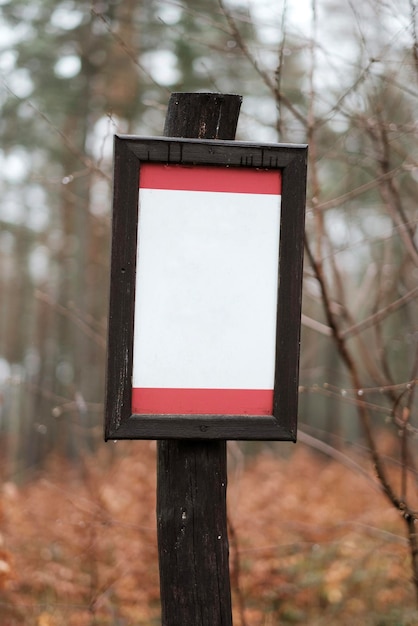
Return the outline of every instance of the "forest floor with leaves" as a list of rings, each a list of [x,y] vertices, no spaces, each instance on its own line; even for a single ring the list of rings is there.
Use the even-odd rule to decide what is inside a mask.
[[[300,443],[284,458],[277,455],[277,446],[268,446],[249,456],[243,455],[237,444],[231,444],[228,494],[234,626],[273,626],[277,624],[332,625],[412,626],[418,623],[407,542],[402,521],[379,490],[365,459],[359,461],[369,477],[312,452]],[[99,454],[84,457],[72,466],[52,457],[47,466],[23,484],[3,479],[0,493],[0,626],[152,626],[160,623],[155,504],[156,478],[155,444],[147,442],[121,442],[104,446]]]

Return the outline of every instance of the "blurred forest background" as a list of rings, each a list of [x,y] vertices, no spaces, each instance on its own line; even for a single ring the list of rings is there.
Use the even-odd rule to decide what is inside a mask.
[[[285,622],[319,624],[324,617],[331,623],[418,624],[414,608],[418,592],[417,488],[418,272],[418,11],[416,0],[90,0],[0,0],[0,473],[0,615],[7,624],[158,624],[158,590],[155,542],[153,446],[149,442],[102,443],[112,190],[112,146],[114,133],[161,135],[169,93],[176,91],[215,91],[245,96],[236,139],[309,144],[309,160],[300,387],[299,444],[231,444],[231,554],[236,621],[244,626]],[[130,493],[115,488],[127,473],[133,477]],[[136,541],[137,569],[128,557]]]

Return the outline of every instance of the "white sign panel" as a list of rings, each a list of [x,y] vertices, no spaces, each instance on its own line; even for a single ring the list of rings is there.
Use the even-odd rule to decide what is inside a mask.
[[[280,170],[172,165],[146,163],[141,166],[140,179],[133,355],[132,412],[136,414],[179,414],[272,415],[276,340],[281,184]]]

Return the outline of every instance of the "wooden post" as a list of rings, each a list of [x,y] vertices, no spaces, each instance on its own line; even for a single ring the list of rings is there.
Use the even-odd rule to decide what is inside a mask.
[[[227,467],[225,441],[163,440],[158,443],[157,494],[157,513],[162,621],[162,626],[232,626],[232,619],[228,556],[229,552],[226,509]],[[197,93],[173,93],[169,102],[164,132],[164,136],[207,139],[234,139],[242,97],[237,95]]]

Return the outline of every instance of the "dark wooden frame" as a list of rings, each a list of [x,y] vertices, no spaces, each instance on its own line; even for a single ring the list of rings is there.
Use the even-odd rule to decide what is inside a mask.
[[[115,136],[111,277],[108,340],[105,439],[175,439],[296,440],[302,283],[307,157],[307,145],[265,144],[231,141],[124,136]],[[194,165],[221,165],[275,169],[280,169],[282,177],[280,245],[276,346],[276,360],[273,416],[245,415],[131,415],[131,403],[137,235],[139,176],[141,162],[152,162]]]

